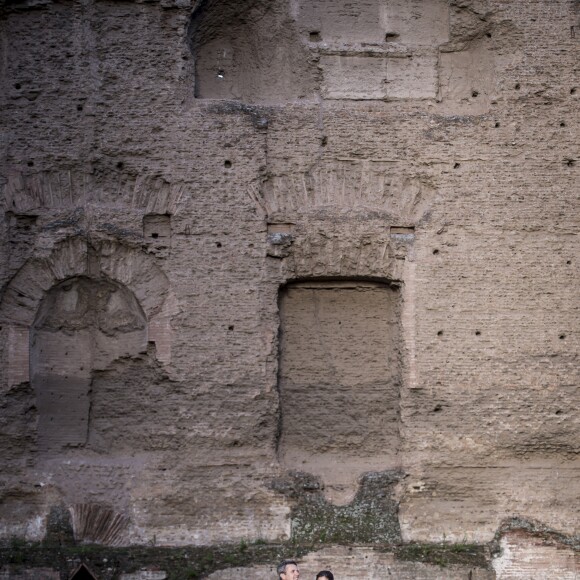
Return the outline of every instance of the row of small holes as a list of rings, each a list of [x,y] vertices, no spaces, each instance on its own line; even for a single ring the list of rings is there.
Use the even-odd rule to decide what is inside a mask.
[[[563,340],[566,338],[566,334],[560,334],[558,338],[561,340]],[[444,334],[443,330],[439,330],[437,333],[437,336],[441,336]],[[477,330],[473,333],[477,336],[481,336],[481,331]]]
[[[432,411],[435,412],[440,412],[443,408],[441,404],[436,404]],[[562,410],[559,409],[554,412],[555,415],[560,415],[562,414]],[[419,489],[419,487],[418,486],[414,486],[415,489]]]

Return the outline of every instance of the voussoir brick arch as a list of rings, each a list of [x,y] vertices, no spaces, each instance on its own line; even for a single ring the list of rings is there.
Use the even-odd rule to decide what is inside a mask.
[[[7,383],[11,385],[29,381],[29,349],[30,331],[42,302],[52,288],[68,279],[82,277],[98,280],[109,280],[129,290],[135,297],[147,320],[147,340],[156,344],[156,356],[161,363],[170,362],[170,349],[171,343],[169,317],[169,281],[164,273],[151,257],[137,250],[112,241],[89,243],[85,239],[74,238],[61,243],[47,256],[31,258],[20,270],[6,287],[0,306],[0,323],[6,332],[7,344],[4,367],[7,371]]]

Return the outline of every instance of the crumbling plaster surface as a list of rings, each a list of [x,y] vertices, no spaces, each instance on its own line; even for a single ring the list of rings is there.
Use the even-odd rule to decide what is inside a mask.
[[[401,285],[400,468],[405,476],[396,487],[402,540],[489,541],[506,516],[533,518],[568,535],[578,533],[578,264],[578,10],[575,1],[456,1],[435,3],[448,22],[424,37],[400,9],[400,39],[376,36],[391,31],[378,16],[363,55],[359,37],[324,48],[301,19],[304,2],[247,3],[250,16],[235,2],[142,1],[27,1],[2,3],[2,123],[1,154],[3,219],[0,225],[0,275],[3,319],[14,322],[13,312],[27,312],[15,325],[3,323],[0,433],[2,450],[0,532],[41,539],[51,505],[104,504],[129,518],[124,543],[207,544],[245,539],[284,540],[290,536],[293,500],[275,491],[270,483],[287,469],[277,458],[279,288],[288,282],[313,278],[389,280]],[[36,306],[56,282],[85,273],[105,276],[132,289],[150,324],[162,317],[159,345],[94,374],[95,424],[88,445],[48,457],[37,447],[37,407],[26,373],[26,325],[33,322]],[[217,78],[201,87],[200,69],[218,74],[202,51],[224,38],[236,52],[231,65],[249,83],[224,94]],[[386,63],[386,83],[375,89],[336,61]],[[170,215],[171,237],[165,246],[144,235],[145,215]],[[89,269],[88,248],[94,248],[102,264],[98,274]],[[366,28],[340,26],[331,34],[365,34]],[[388,64],[415,63],[391,79]],[[430,3],[416,1],[419,26],[432,27],[420,11]],[[269,224],[286,224],[276,239]],[[375,2],[393,11],[402,2]]]

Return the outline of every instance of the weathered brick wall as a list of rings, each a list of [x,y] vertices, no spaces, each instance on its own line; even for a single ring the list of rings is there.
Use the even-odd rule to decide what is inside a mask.
[[[556,578],[564,580],[577,578],[579,568],[578,553],[565,546],[547,545],[540,539],[534,541],[517,534],[507,534],[501,541],[502,556],[494,562],[494,569],[498,578],[504,579],[533,578]]]
[[[355,550],[344,547],[331,547],[324,550],[312,552],[299,563],[301,578],[314,578],[319,571],[324,570],[332,571],[338,577],[350,580],[374,578],[387,578],[391,577],[403,580],[441,580],[445,579],[450,580],[471,578],[473,580],[487,580],[495,577],[493,572],[467,566],[453,565],[442,568],[436,565],[417,562],[405,562],[397,561],[390,553],[379,553],[367,547],[360,547]],[[257,566],[251,569],[234,569],[215,572],[207,577],[212,580],[234,580],[245,574],[256,580],[270,580],[276,577],[276,566]]]
[[[490,542],[505,518],[533,519],[568,536],[578,534],[578,272],[578,32],[580,9],[575,0],[371,0],[363,2],[207,1],[24,0],[0,5],[2,29],[0,176],[4,219],[0,221],[1,345],[0,408],[0,535],[42,539],[51,507],[96,504],[127,519],[120,543],[174,545],[289,539],[300,498],[275,482],[308,466],[280,461],[281,416],[279,370],[280,291],[288,282],[354,280],[398,287],[397,340],[384,359],[398,361],[397,453],[373,470],[399,470],[384,495],[395,500],[401,541]],[[91,369],[87,442],[47,455],[37,439],[43,415],[29,377],[29,333],[42,302],[59,283],[79,276],[121,285],[134,296],[146,319],[148,346]],[[510,543],[503,546],[510,559],[496,574],[531,574],[529,557]],[[574,573],[574,558],[558,559],[549,549],[546,557],[563,576]],[[348,499],[357,491],[358,470],[346,460],[341,470],[351,473]],[[312,438],[326,434],[323,422],[307,429]],[[344,558],[344,578],[358,578]],[[384,346],[374,341],[360,359]]]

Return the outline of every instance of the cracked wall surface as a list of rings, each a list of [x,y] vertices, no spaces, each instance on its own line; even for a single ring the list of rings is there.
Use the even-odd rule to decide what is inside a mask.
[[[579,374],[578,64],[580,8],[576,0],[243,0],[5,0],[0,5],[0,490],[0,578],[70,576],[79,548],[95,549],[99,578],[140,573],[125,549],[153,574],[152,559],[160,557],[170,578],[191,573],[225,579],[238,572],[267,578],[277,557],[296,555],[309,575],[323,561],[341,578],[399,577],[568,578],[578,574]],[[171,569],[173,549],[190,549],[188,566]],[[317,310],[313,306],[323,288],[335,288],[335,298]],[[69,555],[43,560],[41,542]],[[121,563],[115,572],[101,565],[109,553]],[[331,328],[344,318],[349,328],[342,335]]]

